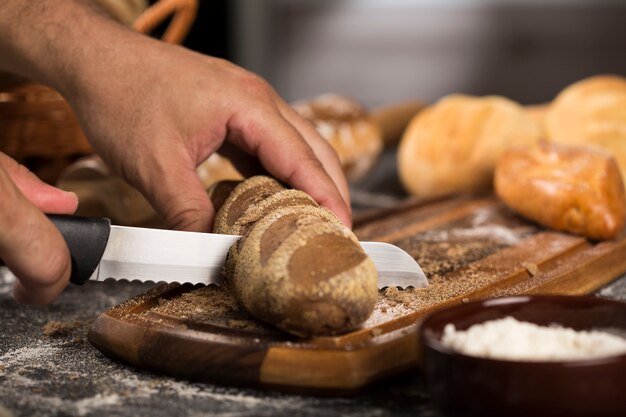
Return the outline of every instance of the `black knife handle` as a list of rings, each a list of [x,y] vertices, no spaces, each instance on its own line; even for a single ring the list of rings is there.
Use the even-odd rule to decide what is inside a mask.
[[[111,224],[110,219],[104,218],[85,217],[64,215],[48,215],[48,217],[61,233],[65,240],[70,252],[71,260],[71,271],[70,282],[79,285],[84,284],[91,276],[100,262],[107,244],[110,232]],[[0,258],[0,266],[5,265]]]
[[[68,246],[70,252],[72,269],[71,271],[70,282],[80,285],[84,284],[91,276],[100,262],[109,238],[111,223],[110,219],[106,218],[85,217],[61,215],[48,215],[48,217],[58,229],[64,238]]]

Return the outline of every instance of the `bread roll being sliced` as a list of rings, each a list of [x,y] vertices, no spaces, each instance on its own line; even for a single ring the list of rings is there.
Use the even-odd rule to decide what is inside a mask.
[[[324,208],[307,206],[298,206],[278,209],[257,222],[239,243],[237,259],[233,275],[229,282],[237,298],[252,315],[288,332],[305,337],[338,334],[355,329],[371,315],[377,299],[377,272],[372,261],[363,250],[352,232],[337,221],[333,214]]]
[[[217,183],[210,192],[215,205],[220,205],[214,231],[243,235],[230,249],[225,267],[227,284],[243,307],[254,316],[288,332],[304,337],[339,334],[357,328],[372,312],[378,295],[378,274],[372,261],[365,253],[354,235],[331,211],[321,207],[309,196],[301,191],[286,189],[275,180],[265,177],[253,177],[241,183]]]

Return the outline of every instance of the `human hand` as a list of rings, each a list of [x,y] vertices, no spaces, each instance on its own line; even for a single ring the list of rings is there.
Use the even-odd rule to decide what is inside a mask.
[[[132,31],[114,22],[90,3],[77,0],[43,0],[35,2],[8,0],[0,4],[0,68],[49,84],[61,92],[73,107],[92,145],[109,165],[143,193],[173,228],[207,232],[211,226],[214,209],[195,171],[196,166],[226,143],[259,161],[263,168],[276,178],[308,193],[318,202],[335,212],[344,224],[351,225],[348,188],[337,157],[328,143],[318,135],[314,128],[291,109],[264,80],[226,61],[198,54],[184,48],[163,43]]]
[[[15,282],[13,292],[17,302],[32,304],[45,304],[51,302],[63,291],[69,280],[71,269],[71,263],[68,249],[63,237],[43,213],[70,214],[75,211],[78,203],[76,196],[41,182],[35,175],[4,154],[0,153],[0,258],[18,278]]]
[[[133,38],[133,42],[127,41],[124,54],[107,60],[107,74],[100,73],[99,63],[86,65],[75,95],[66,96],[76,111],[93,146],[108,164],[142,192],[172,227],[185,230],[210,231],[214,210],[195,171],[196,166],[218,149],[235,148],[258,160],[266,171],[278,179],[309,194],[318,202],[335,212],[344,224],[350,225],[348,188],[335,152],[310,124],[293,111],[264,80],[226,61],[198,54],[180,47],[164,44],[145,37]]]

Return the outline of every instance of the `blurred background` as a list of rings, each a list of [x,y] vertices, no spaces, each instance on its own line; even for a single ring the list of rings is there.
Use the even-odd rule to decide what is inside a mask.
[[[289,101],[307,98],[326,92],[345,94],[370,107],[411,98],[431,102],[446,94],[457,92],[481,95],[500,94],[525,104],[543,103],[553,98],[562,88],[582,78],[599,73],[626,74],[626,0],[295,0],[202,0],[198,17],[184,45],[208,54],[226,58],[263,76]]]

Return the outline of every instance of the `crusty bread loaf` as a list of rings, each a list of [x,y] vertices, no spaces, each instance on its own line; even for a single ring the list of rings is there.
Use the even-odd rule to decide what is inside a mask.
[[[402,138],[398,152],[398,166],[401,182],[411,194],[421,197],[427,197],[454,193],[480,190],[491,186],[493,171],[497,160],[504,150],[511,146],[528,146],[540,140],[540,129],[519,104],[502,97],[474,97],[459,95],[453,95],[442,98],[435,104],[419,113],[410,123]]]
[[[499,160],[495,171],[494,184],[497,195],[511,208],[522,215],[540,224],[554,229],[567,231],[594,239],[607,239],[614,238],[622,232],[626,216],[626,201],[623,182],[617,164],[610,154],[601,150],[565,145],[542,143],[530,149],[510,149]]]
[[[366,109],[357,102],[349,98],[333,94],[326,94],[308,101],[304,101],[293,104],[293,108],[304,117],[312,122],[319,134],[324,137],[338,154],[344,173],[349,180],[356,180],[363,177],[372,167],[377,160],[383,148],[382,132],[378,124],[371,119]]]
[[[252,315],[291,333],[302,336],[332,335],[352,330],[362,323],[372,312],[378,295],[377,287],[378,275],[373,263],[363,250],[352,232],[340,223],[333,213],[321,207],[305,193],[285,188],[273,179],[259,176],[251,178],[235,186],[218,184],[212,191],[215,205],[220,204],[214,228],[214,232],[242,234],[242,238],[230,249],[225,269],[228,284],[239,301]],[[226,199],[220,198],[221,192],[232,189]]]
[[[623,178],[626,179],[626,78],[614,75],[599,75],[582,80],[569,86],[562,91],[549,106],[546,116],[546,129],[548,141],[577,145],[593,145],[601,147],[611,152],[620,166]]]
[[[251,314],[288,332],[302,336],[331,335],[352,330],[362,323],[371,314],[377,299],[377,274],[372,261],[363,251],[356,238],[348,229],[337,222],[331,222],[319,215],[320,207],[301,206],[276,210],[258,222],[239,245],[239,252],[231,285],[237,297]]]

